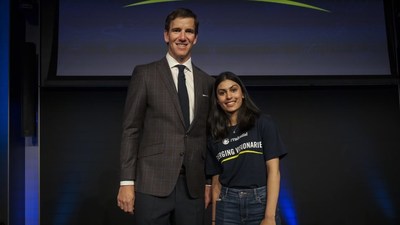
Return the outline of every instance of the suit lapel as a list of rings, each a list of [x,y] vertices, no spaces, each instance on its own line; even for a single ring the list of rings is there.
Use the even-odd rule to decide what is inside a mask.
[[[194,115],[193,120],[189,129],[190,130],[193,124],[195,124],[198,118],[199,111],[200,107],[200,104],[203,92],[202,82],[202,78],[201,77],[198,73],[199,73],[198,69],[193,65],[193,71],[194,89],[194,98],[195,102],[194,107]]]
[[[175,110],[177,111],[182,123],[182,126],[185,128],[183,115],[180,106],[179,99],[177,93],[175,84],[172,77],[172,74],[167,61],[166,58],[162,58],[157,65],[157,74],[160,74],[160,78],[164,83],[172,100]]]

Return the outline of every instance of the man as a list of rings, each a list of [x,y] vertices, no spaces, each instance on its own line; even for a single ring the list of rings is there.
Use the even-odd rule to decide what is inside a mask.
[[[168,15],[165,22],[164,39],[168,47],[166,57],[158,61],[135,67],[128,90],[123,121],[123,131],[121,145],[121,184],[117,199],[118,205],[124,212],[135,213],[136,225],[166,225],[172,223],[178,225],[203,225],[203,212],[210,202],[210,188],[205,182],[204,168],[206,151],[206,122],[214,79],[191,63],[191,51],[197,41],[198,33],[198,24],[197,17],[191,10],[181,8],[174,11]],[[183,83],[177,76],[183,71],[186,81],[185,91],[178,90]],[[178,96],[182,93],[187,93],[188,103],[181,103]],[[178,65],[185,65],[183,69],[179,73]],[[188,110],[182,109],[185,104]]]

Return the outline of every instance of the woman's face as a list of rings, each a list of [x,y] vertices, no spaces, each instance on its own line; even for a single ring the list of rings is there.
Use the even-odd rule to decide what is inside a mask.
[[[223,80],[217,87],[216,93],[217,97],[218,103],[223,110],[228,113],[231,114],[231,117],[234,117],[236,122],[237,114],[237,113],[241,106],[243,102],[244,96],[241,88],[239,84],[231,80]]]

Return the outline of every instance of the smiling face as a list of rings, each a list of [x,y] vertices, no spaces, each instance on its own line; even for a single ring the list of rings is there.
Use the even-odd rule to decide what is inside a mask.
[[[192,47],[196,44],[197,40],[197,36],[195,32],[195,22],[194,18],[189,18],[191,17],[186,18],[178,17],[170,22],[169,30],[164,32],[164,39],[167,44],[168,42],[168,51],[171,56],[179,62],[182,63],[188,60],[190,57]]]
[[[230,119],[231,125],[235,125],[237,123],[237,119],[238,111],[241,107],[243,102],[244,96],[244,95],[241,88],[239,84],[231,80],[228,79],[223,81],[217,86],[216,93],[218,103],[223,110],[230,115]]]

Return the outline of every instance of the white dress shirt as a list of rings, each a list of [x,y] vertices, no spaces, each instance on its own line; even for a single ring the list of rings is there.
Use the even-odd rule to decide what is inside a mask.
[[[189,102],[189,106],[190,122],[192,122],[194,117],[194,84],[193,71],[192,66],[191,59],[190,57],[187,61],[182,64],[186,67],[184,71],[185,75],[186,85],[188,93]],[[178,90],[178,75],[179,71],[177,65],[181,64],[173,58],[169,53],[167,53],[166,58],[170,67],[175,85],[177,92]]]

